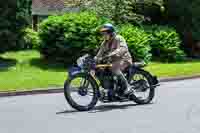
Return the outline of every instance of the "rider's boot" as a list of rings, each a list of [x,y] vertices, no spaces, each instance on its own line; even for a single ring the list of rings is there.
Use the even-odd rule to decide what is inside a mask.
[[[125,97],[126,96],[132,93],[133,93],[133,89],[132,88],[134,87],[128,84],[124,92]]]

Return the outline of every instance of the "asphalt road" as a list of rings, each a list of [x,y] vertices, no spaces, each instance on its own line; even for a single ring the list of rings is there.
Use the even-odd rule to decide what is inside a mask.
[[[162,86],[157,88],[156,96],[152,104],[146,105],[136,105],[132,102],[124,103],[98,104],[95,110],[88,112],[77,112],[70,107],[65,100],[63,94],[36,95],[32,96],[23,96],[4,98],[0,98],[0,133],[200,133],[200,79],[188,80],[176,82],[163,83]]]

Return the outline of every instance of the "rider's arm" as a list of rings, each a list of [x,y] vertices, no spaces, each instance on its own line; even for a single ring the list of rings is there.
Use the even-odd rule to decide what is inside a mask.
[[[115,42],[116,46],[116,49],[107,56],[116,56],[114,55],[120,56],[124,54],[126,51],[127,53],[127,45],[125,39],[122,37],[117,37],[116,40],[116,44]]]
[[[105,41],[103,41],[98,52],[96,56],[96,58],[101,58],[102,57],[105,50],[104,45],[105,45]]]

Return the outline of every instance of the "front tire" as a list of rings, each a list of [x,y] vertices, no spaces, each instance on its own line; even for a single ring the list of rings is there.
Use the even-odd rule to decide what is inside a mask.
[[[67,101],[71,106],[72,107],[77,110],[80,111],[88,111],[92,109],[93,109],[96,104],[98,100],[98,88],[96,84],[94,79],[89,75],[85,73],[80,73],[76,75],[69,79],[65,81],[64,88],[64,95]],[[75,100],[72,96],[71,94],[74,93],[76,93],[75,89],[78,89],[77,90],[77,92],[80,96],[81,94],[81,98],[87,95],[84,94],[89,92],[87,91],[93,91],[88,93],[93,94],[92,97],[91,101],[87,104],[86,105],[82,105],[78,103]],[[80,78],[86,81],[83,82],[86,82],[85,85],[80,85],[79,87],[75,88],[73,88],[71,85],[74,80],[75,80],[79,78]],[[86,91],[84,92],[85,93],[79,94],[80,93],[80,89],[84,89]],[[78,80],[74,83],[77,84],[79,80]],[[74,89],[72,92],[71,93],[71,89]],[[86,84],[86,88],[85,86]]]

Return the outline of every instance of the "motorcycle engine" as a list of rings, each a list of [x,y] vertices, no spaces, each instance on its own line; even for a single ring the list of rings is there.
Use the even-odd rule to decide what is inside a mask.
[[[105,70],[107,69],[103,70],[99,70],[97,73],[96,71],[96,74],[98,77],[100,81],[102,86],[104,89],[109,89],[107,90],[112,89],[113,89],[114,85],[113,80],[112,72],[109,71],[111,70]]]

